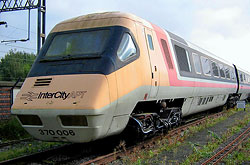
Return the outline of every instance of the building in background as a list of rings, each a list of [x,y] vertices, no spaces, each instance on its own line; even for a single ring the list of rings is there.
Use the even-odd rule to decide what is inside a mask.
[[[14,82],[0,81],[0,120],[7,119],[9,119],[11,115],[11,106],[13,103],[17,94],[19,91],[22,85],[22,83],[17,83],[17,84]]]

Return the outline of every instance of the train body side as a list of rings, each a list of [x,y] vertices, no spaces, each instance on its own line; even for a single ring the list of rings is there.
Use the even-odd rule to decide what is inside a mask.
[[[55,26],[42,49],[30,73],[16,99],[11,112],[18,116],[19,121],[26,130],[36,138],[47,141],[58,141],[87,142],[121,133],[127,125],[133,113],[158,113],[160,102],[167,102],[167,108],[179,108],[182,117],[223,105],[239,96],[243,99],[250,93],[242,83],[237,83],[236,72],[234,78],[223,78],[220,73],[217,77],[212,73],[206,76],[201,67],[201,73],[197,73],[193,59],[193,54],[198,55],[200,63],[202,58],[209,59],[209,65],[213,61],[221,64],[230,69],[234,69],[233,65],[215,57],[185,40],[146,21],[133,15],[116,12],[112,13],[93,14],[77,17],[63,22]],[[55,37],[65,34],[69,36],[75,33],[87,31],[105,33],[109,30],[110,37],[104,50],[100,53],[77,58],[71,57],[70,53],[61,59],[46,58],[47,50],[52,45]],[[121,49],[119,45],[124,42],[136,49],[136,53],[123,61],[122,56],[118,58]],[[180,64],[184,61],[178,58],[177,49],[185,50],[190,69],[185,72]],[[71,49],[72,45],[66,43],[66,52]],[[237,90],[238,84],[242,86]],[[127,38],[123,39],[126,34]]]
[[[182,109],[182,115],[184,116],[188,115],[223,105],[227,102],[229,96],[235,94],[237,90],[237,84],[236,77],[234,80],[225,78],[216,77],[212,74],[207,76],[203,72],[199,74],[196,73],[192,57],[193,53],[197,54],[201,57],[201,56],[217,62],[218,63],[222,63],[229,67],[233,70],[233,65],[221,61],[214,57],[209,56],[208,54],[199,48],[189,43],[175,35],[160,28],[153,24],[156,35],[156,41],[160,46],[161,50],[161,54],[164,58],[164,71],[167,71],[169,76],[169,86],[160,85],[158,92],[157,97],[158,100],[165,99],[183,99],[183,102],[177,102],[175,106],[180,106]],[[178,62],[180,63],[177,58],[176,53],[175,47],[176,45],[185,49],[188,53],[188,59],[190,63],[190,67],[191,71],[187,72],[181,71]],[[162,40],[164,40],[167,44],[168,56],[164,51]],[[160,84],[164,81],[165,80],[161,80]]]
[[[239,100],[244,100],[249,99],[250,93],[250,73],[246,71],[243,70],[237,66],[235,66],[235,70],[237,77],[238,88],[237,89],[237,93],[239,96]]]

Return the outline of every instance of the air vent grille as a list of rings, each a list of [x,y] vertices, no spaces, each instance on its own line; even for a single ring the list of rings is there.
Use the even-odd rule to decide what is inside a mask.
[[[34,86],[36,87],[39,86],[49,86],[50,82],[51,84],[52,78],[43,78],[41,79],[36,79]]]

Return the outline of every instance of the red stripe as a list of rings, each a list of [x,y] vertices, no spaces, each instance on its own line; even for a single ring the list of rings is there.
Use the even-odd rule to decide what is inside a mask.
[[[242,85],[241,84],[240,89],[250,89],[250,86],[246,86]]]
[[[174,64],[173,65],[174,68],[173,69],[169,69],[167,63],[166,58],[164,54],[163,48],[160,40],[163,39],[166,41],[171,59],[173,63],[174,63],[173,57],[173,55],[170,48],[171,47],[169,43],[166,35],[164,30],[157,26],[153,24],[151,24],[155,31],[157,36],[158,42],[160,46],[161,50],[164,60],[166,68],[168,72],[170,86],[176,86],[193,87],[205,87],[222,88],[237,88],[237,84],[236,83],[231,85],[227,84],[215,83],[202,82],[192,81],[180,80],[177,78],[177,74],[176,69]]]

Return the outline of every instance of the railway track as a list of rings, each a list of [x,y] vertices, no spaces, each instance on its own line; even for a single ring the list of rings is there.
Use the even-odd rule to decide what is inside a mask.
[[[116,152],[113,152],[115,147],[110,147],[109,151],[107,151],[100,153],[96,153],[91,151],[87,151],[83,153],[79,154],[84,148],[92,148],[89,146],[93,146],[93,144],[91,145],[87,145],[88,147],[84,145],[80,146],[79,144],[65,144],[67,145],[57,147],[40,152],[24,156],[1,162],[0,163],[1,164],[16,164],[22,162],[26,163],[33,162],[34,162],[35,159],[38,163],[41,159],[41,161],[46,160],[51,157],[57,157],[57,155],[64,155],[63,151],[71,151],[70,154],[66,154],[67,158],[68,159],[62,160],[56,163],[65,163],[73,161],[78,159],[85,159],[83,164],[93,164],[91,163],[100,164],[105,164],[110,162],[115,161],[115,160],[132,153],[137,150],[140,150],[144,148],[149,148],[154,146],[156,141],[164,138],[168,138],[170,139],[173,137],[177,137],[174,139],[177,139],[181,137],[182,132],[186,130],[190,127],[193,126],[198,125],[204,122],[209,118],[215,118],[219,117],[223,115],[223,112],[220,112],[201,119],[200,118],[196,119],[192,119],[188,121],[185,125],[180,126],[169,131],[168,132],[167,134],[159,135],[153,137],[133,146],[131,146],[127,148],[124,147],[123,149]],[[100,150],[100,146],[104,142],[100,142],[96,144],[95,143],[96,149],[90,149],[95,151],[99,148]],[[73,152],[75,151],[76,152],[72,154],[72,150]]]
[[[241,144],[250,137],[250,127],[248,127],[245,131],[238,136],[236,138],[229,142],[229,144],[224,147],[216,153],[211,157],[201,164],[203,165],[212,164],[216,164],[220,162],[224,158],[234,150]]]
[[[105,155],[100,156],[96,158],[83,163],[82,164],[82,165],[97,164],[106,164],[114,161],[121,158],[122,157],[133,153],[134,151],[143,149],[148,148],[148,149],[154,146],[157,140],[163,139],[163,137],[164,136],[164,138],[169,138],[176,137],[175,140],[180,140],[181,135],[184,131],[188,129],[192,126],[195,126],[205,122],[209,118],[217,118],[223,115],[223,112],[220,112],[201,119],[195,120],[193,120],[186,124],[169,131],[166,135],[160,135],[156,136],[152,138],[142,142],[134,146],[128,147],[129,148],[124,148],[123,151],[119,151],[110,153]]]
[[[11,159],[3,161],[0,162],[0,164],[18,164],[23,163],[23,164],[27,162],[31,162],[35,160],[40,160],[45,157],[48,157],[55,154],[56,153],[60,152],[60,151],[69,149],[69,146],[70,148],[72,144],[65,144],[67,145],[60,146],[50,149],[45,150],[41,152],[34,153],[26,155]]]
[[[48,164],[46,163],[53,164],[64,164],[75,161],[84,159],[86,161],[94,158],[100,155],[103,155],[112,152],[115,147],[119,144],[117,140],[117,144],[110,144],[114,142],[114,138],[107,140],[103,139],[98,141],[87,143],[86,144],[82,143],[79,144],[75,143],[68,143],[64,145],[60,146],[52,147],[54,148],[44,150],[40,152],[39,151],[35,153],[29,154],[11,159],[3,161],[0,161],[0,164]],[[71,163],[74,164],[76,163]]]

